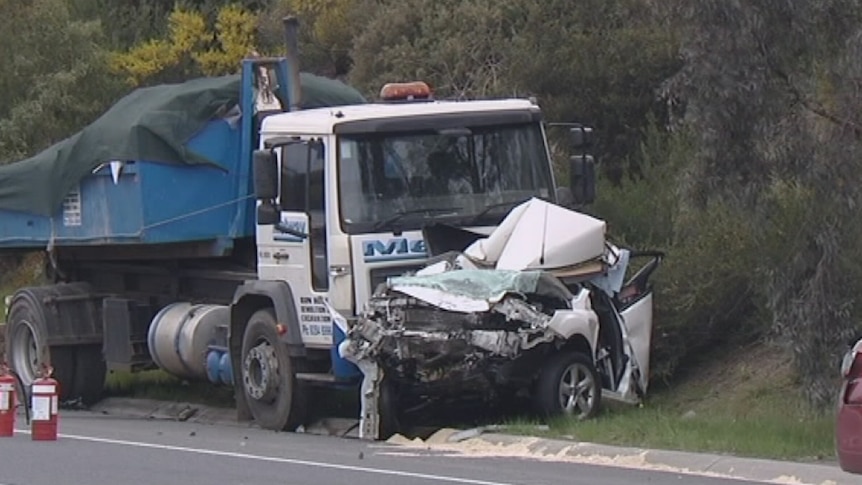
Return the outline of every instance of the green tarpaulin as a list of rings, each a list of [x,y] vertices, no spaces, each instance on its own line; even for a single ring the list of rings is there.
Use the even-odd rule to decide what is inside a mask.
[[[215,116],[238,103],[241,81],[239,74],[223,77],[195,79],[184,83],[164,85],[137,89],[116,103],[98,119],[76,134],[27,159],[0,167],[0,210],[10,210],[50,216],[59,208],[65,195],[83,178],[99,165],[112,161],[141,160],[165,163],[189,164],[210,163],[188,151],[184,144]],[[366,101],[359,92],[347,85],[338,81],[301,72],[302,107],[306,109],[336,105],[360,104]]]

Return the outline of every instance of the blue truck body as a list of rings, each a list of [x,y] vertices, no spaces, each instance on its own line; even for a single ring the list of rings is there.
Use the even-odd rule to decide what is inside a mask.
[[[207,120],[183,145],[189,156],[205,159],[211,163],[164,163],[160,161],[134,160],[123,161],[118,179],[114,180],[110,160],[99,160],[100,166],[78,181],[78,191],[72,191],[50,217],[33,212],[23,212],[0,209],[0,250],[52,247],[101,247],[113,245],[155,245],[204,242],[197,253],[202,257],[227,255],[236,239],[253,237],[255,230],[255,207],[251,155],[257,147],[255,92],[255,80],[261,67],[271,68],[275,75],[273,93],[286,105],[291,96],[291,83],[300,82],[312,92],[302,104],[306,107],[318,107],[343,102],[351,104],[365,101],[358,92],[340,82],[304,73],[296,81],[288,79],[288,65],[284,58],[264,59],[244,59],[237,83],[237,111],[224,113]],[[135,91],[127,99],[143,96],[142,91]],[[46,168],[34,164],[30,170],[37,172]],[[166,125],[176,120],[168,119],[158,122]],[[135,133],[119,134],[134,138]],[[51,164],[50,170],[62,168]],[[147,115],[159,116],[158,111]],[[73,149],[67,146],[58,151]],[[118,146],[110,150],[122,151]]]
[[[50,245],[66,246],[121,244],[159,244],[198,241],[216,241],[214,252],[234,239],[254,236],[254,199],[248,159],[250,150],[243,151],[243,123],[233,123],[225,119],[212,121],[187,143],[189,149],[216,162],[220,166],[165,164],[142,160],[123,163],[118,179],[115,184],[110,165],[105,165],[81,181],[77,197],[67,197],[67,202],[51,217],[11,211],[0,211],[0,248],[43,247]]]

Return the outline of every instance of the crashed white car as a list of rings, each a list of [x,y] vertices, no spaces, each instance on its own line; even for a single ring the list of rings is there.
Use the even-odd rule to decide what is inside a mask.
[[[519,392],[529,395],[537,411],[546,416],[569,414],[581,419],[596,415],[603,397],[637,404],[647,390],[653,305],[649,277],[664,256],[659,252],[633,253],[605,241],[605,222],[534,198],[513,209],[496,230],[487,236],[448,226],[426,228],[425,237],[432,259],[417,273],[393,278],[380,285],[355,324],[346,329],[346,338],[337,349],[341,356],[357,364],[363,373],[360,435],[374,439],[396,432],[403,409],[445,398],[467,399],[515,396]],[[653,258],[628,281],[624,281],[630,258],[641,254]]]

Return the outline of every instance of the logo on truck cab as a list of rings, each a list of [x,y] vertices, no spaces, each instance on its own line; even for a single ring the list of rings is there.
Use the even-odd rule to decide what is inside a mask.
[[[411,239],[404,237],[396,237],[386,241],[378,240],[366,240],[362,242],[363,255],[366,262],[403,260],[424,258],[427,254],[424,239]]]

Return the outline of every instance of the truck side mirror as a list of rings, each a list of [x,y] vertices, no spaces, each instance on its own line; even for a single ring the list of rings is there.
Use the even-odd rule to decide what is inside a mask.
[[[572,148],[575,152],[592,146],[594,141],[593,133],[593,129],[590,127],[579,125],[574,127],[570,128],[570,132]]]
[[[266,150],[254,150],[252,160],[253,179],[255,196],[260,202],[257,208],[257,225],[270,225],[279,222],[280,218],[280,214],[275,202],[278,195],[278,168],[277,159],[274,151]]]
[[[574,202],[578,204],[591,204],[595,199],[596,186],[595,163],[594,158],[590,155],[578,155],[570,157],[570,186]]]

